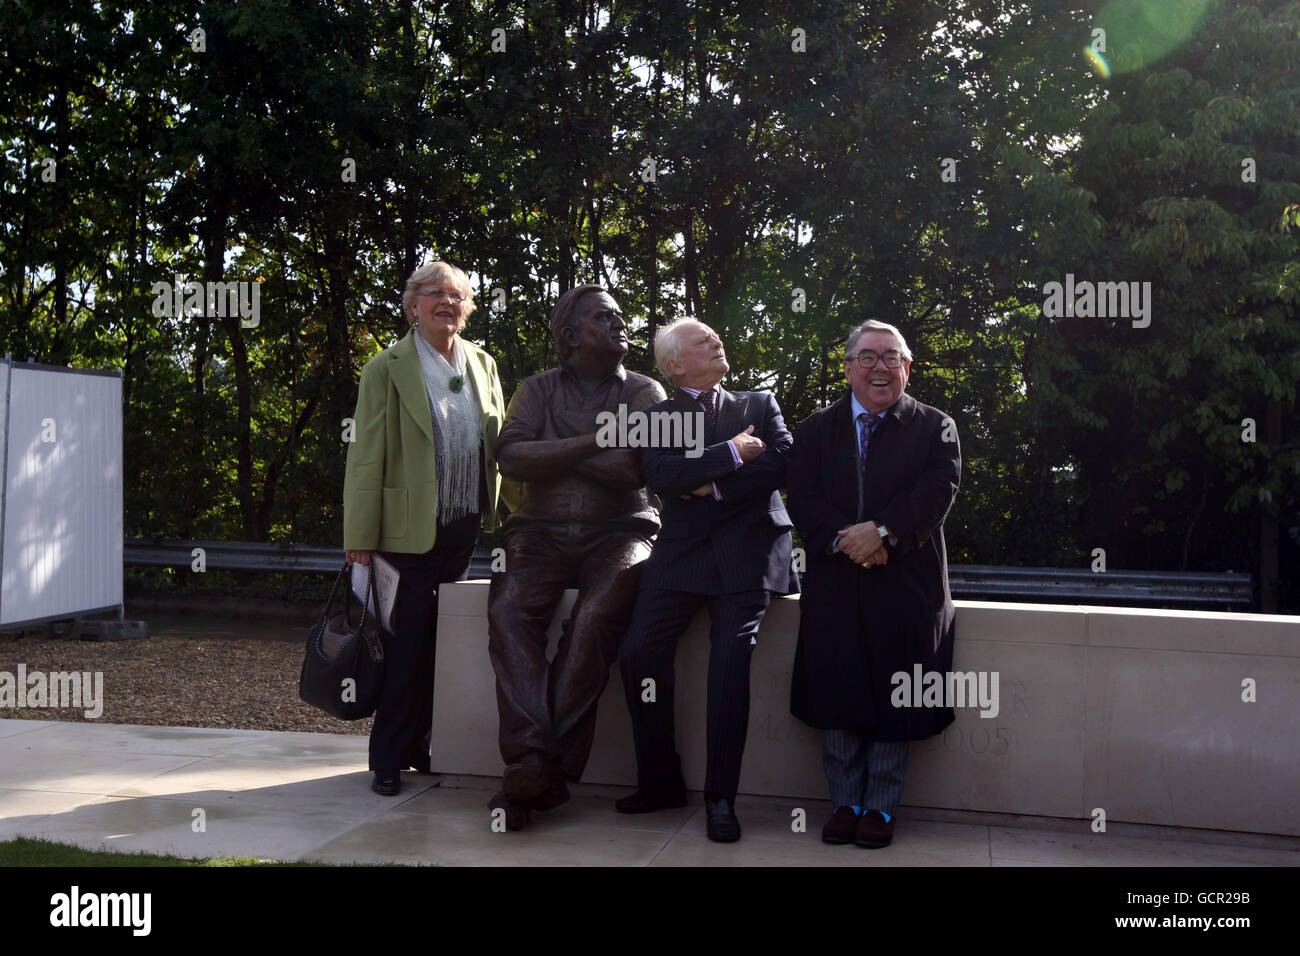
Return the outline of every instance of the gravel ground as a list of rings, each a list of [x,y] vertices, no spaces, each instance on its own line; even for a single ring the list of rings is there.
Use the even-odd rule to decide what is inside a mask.
[[[372,720],[344,722],[315,709],[298,699],[297,687],[307,630],[284,624],[252,625],[244,622],[192,617],[150,620],[149,638],[112,642],[83,641],[56,637],[0,635],[0,670],[16,675],[19,662],[26,665],[27,672],[103,672],[103,713],[96,721],[107,723],[316,732],[369,735]],[[87,720],[80,709],[26,708],[16,710],[0,706],[0,717],[74,721]]]

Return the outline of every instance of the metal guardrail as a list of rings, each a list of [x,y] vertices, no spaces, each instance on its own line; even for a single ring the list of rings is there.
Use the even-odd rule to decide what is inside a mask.
[[[954,597],[965,599],[1041,603],[1115,604],[1121,606],[1178,606],[1186,608],[1247,607],[1253,602],[1253,583],[1250,574],[1233,573],[1109,571],[1096,573],[1083,569],[1072,569],[965,565],[949,565],[950,586]],[[125,540],[124,561],[128,566],[191,567],[194,548],[203,548],[206,568],[277,573],[336,573],[343,563],[343,550],[338,547],[226,541],[177,541],[131,538]],[[491,554],[476,550],[467,575],[472,578],[490,577]]]
[[[340,547],[252,542],[210,541],[185,541],[126,538],[124,550],[124,565],[147,567],[191,567],[195,558],[194,549],[201,547],[206,568],[215,569],[277,573],[307,573],[336,574],[344,562],[344,550]],[[490,552],[476,550],[470,563],[469,576],[475,578],[490,577]]]
[[[1190,608],[1245,607],[1253,602],[1253,579],[1245,573],[1161,572],[1110,570],[1104,572],[1076,569],[966,565],[949,565],[950,586],[954,596],[974,600],[1105,604],[1149,606],[1177,605]]]

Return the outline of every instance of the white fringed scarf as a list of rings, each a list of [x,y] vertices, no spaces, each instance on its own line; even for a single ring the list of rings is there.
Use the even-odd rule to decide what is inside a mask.
[[[453,338],[453,366],[415,329],[414,335],[432,415],[438,488],[438,521],[444,525],[479,510],[480,480],[481,416],[472,381],[466,373],[466,358],[458,338]],[[459,392],[452,391],[448,384],[454,376],[459,376],[465,381]]]

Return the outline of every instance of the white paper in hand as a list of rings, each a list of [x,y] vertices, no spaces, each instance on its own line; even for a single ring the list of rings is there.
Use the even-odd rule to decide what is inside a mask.
[[[371,560],[375,574],[375,588],[379,597],[379,610],[377,618],[379,625],[385,632],[392,634],[392,616],[400,573],[396,568],[384,559],[376,552],[371,552]],[[351,585],[354,596],[360,601],[366,601],[369,577],[367,567],[358,563],[353,563],[351,575]],[[368,614],[375,615],[375,602],[372,594],[368,603]]]

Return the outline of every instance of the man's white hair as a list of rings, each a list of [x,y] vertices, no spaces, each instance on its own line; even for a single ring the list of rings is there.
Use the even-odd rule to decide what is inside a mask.
[[[856,341],[864,334],[873,331],[888,332],[893,336],[898,344],[898,349],[905,359],[910,362],[913,356],[900,330],[895,326],[876,320],[867,320],[853,330],[849,335],[846,344],[845,355],[846,361],[855,354]]]
[[[692,318],[682,318],[658,328],[654,340],[654,352],[656,364],[670,384],[675,382],[675,377],[668,363],[678,361],[682,346],[681,336],[692,327],[707,327],[701,322]]]

